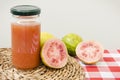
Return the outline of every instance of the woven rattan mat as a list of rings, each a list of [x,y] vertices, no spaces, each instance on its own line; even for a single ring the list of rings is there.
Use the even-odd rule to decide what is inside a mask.
[[[80,65],[74,58],[70,57],[69,58],[68,62],[66,66],[60,69],[55,69],[49,68],[42,64],[38,67],[34,69],[30,70],[22,71],[24,70],[19,70],[13,67],[11,63],[11,49],[4,48],[0,48],[0,80],[84,80],[85,78],[85,74],[83,69]]]

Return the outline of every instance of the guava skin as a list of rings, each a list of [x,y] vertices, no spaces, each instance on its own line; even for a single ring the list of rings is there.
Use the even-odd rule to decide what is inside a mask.
[[[48,32],[41,32],[40,42],[40,46],[42,49],[42,47],[46,41],[52,38],[54,38],[56,37],[52,34]]]
[[[68,59],[68,54],[67,49],[64,43],[59,39],[53,38],[54,39],[50,39],[46,41],[42,48],[41,53],[40,55],[43,63],[47,66],[51,68],[56,68],[56,69],[64,67],[67,63]]]
[[[74,33],[70,33],[66,35],[62,38],[62,40],[65,44],[67,48],[69,55],[74,56],[76,56],[76,52],[75,51],[76,47],[78,44],[79,43],[83,41],[81,37],[78,35]]]

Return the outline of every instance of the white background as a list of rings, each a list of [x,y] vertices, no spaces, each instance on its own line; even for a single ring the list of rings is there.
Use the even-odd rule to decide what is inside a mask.
[[[42,27],[41,26],[42,30],[40,31],[45,31],[49,32],[53,34],[59,38],[62,38],[65,34],[70,33],[75,33],[81,35],[81,37],[85,40],[95,40],[99,42],[107,49],[113,49],[120,48],[120,0],[2,0],[0,3],[0,47],[11,47],[11,40],[10,23],[11,19],[10,8],[16,5],[21,4],[30,4],[35,5],[40,7],[42,11],[40,16]]]

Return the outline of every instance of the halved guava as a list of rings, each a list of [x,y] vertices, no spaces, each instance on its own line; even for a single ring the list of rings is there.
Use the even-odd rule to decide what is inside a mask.
[[[79,43],[76,48],[76,54],[77,56],[83,63],[88,64],[94,64],[99,61],[102,57],[102,55],[104,51],[103,47],[102,46],[102,45],[95,41],[86,41]]]
[[[42,62],[47,66],[53,68],[60,68],[64,67],[67,63],[68,58],[68,54],[67,49],[65,45],[61,40],[57,39],[53,38],[55,39],[50,39],[46,41],[42,48],[41,55]]]
[[[66,34],[62,39],[63,43],[64,42],[67,47],[67,48],[69,55],[74,56],[76,56],[75,50],[77,45],[79,45],[77,44],[83,41],[81,37],[78,35],[74,33],[68,33],[70,34]]]

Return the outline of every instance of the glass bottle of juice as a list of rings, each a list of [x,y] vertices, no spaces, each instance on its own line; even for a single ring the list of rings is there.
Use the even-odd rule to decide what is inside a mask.
[[[39,15],[41,11],[37,6],[27,5],[19,5],[17,6],[13,6],[15,7],[11,8],[11,12],[13,16],[13,20],[11,24],[11,33],[12,39],[11,37],[12,45],[11,43],[12,47],[12,62],[15,67],[21,69],[31,69],[36,67],[39,66],[40,62],[40,58],[39,54],[40,50],[40,29],[41,25],[40,27]]]

